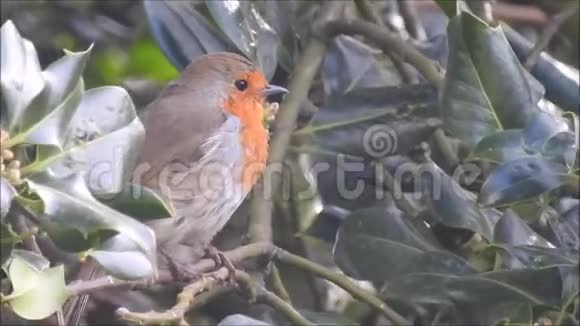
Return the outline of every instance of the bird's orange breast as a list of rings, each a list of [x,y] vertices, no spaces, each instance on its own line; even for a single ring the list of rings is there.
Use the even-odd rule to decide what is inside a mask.
[[[263,122],[264,109],[260,98],[253,96],[236,96],[228,98],[224,106],[226,111],[238,117],[242,125],[240,133],[240,144],[242,145],[244,154],[241,181],[244,190],[249,191],[256,182],[265,168],[268,155],[268,134]]]

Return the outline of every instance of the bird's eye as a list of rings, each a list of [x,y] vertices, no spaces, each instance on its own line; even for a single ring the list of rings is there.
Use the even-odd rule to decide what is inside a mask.
[[[239,79],[241,80],[236,80],[234,84],[236,88],[240,91],[243,91],[247,89],[248,85],[247,81],[245,80],[243,80]]]

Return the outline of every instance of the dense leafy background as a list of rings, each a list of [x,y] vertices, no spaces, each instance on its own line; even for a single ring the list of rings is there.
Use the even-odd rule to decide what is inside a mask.
[[[548,48],[552,57],[544,58],[529,72],[524,68],[521,44],[532,46],[541,33],[543,24],[519,21],[505,14],[507,26],[491,27],[468,11],[457,12],[456,1],[440,1],[448,17],[435,5],[381,1],[372,4],[382,23],[440,65],[444,75],[443,87],[437,91],[412,66],[405,66],[417,83],[406,83],[392,54],[387,56],[364,38],[341,35],[329,40],[326,55],[299,116],[285,162],[292,172],[284,177],[281,191],[275,193],[273,229],[277,245],[350,276],[408,318],[420,324],[443,323],[476,324],[531,324],[545,318],[568,325],[579,323],[578,274],[579,265],[578,132],[578,96],[567,87],[578,86],[578,79],[566,79],[570,72],[577,75],[578,12],[562,25]],[[91,255],[115,277],[133,279],[150,275],[155,261],[155,241],[150,230],[139,221],[170,214],[171,208],[152,192],[127,182],[142,143],[143,130],[136,113],[195,56],[218,51],[235,51],[253,60],[275,84],[288,85],[309,38],[314,37],[321,3],[310,1],[54,1],[2,1],[2,128],[10,131],[15,154],[22,163],[23,184],[1,177],[3,297],[17,315],[27,319],[41,319],[56,311],[69,296],[65,288],[75,271],[22,248],[7,209],[13,199],[39,217],[34,221],[61,250]],[[280,271],[294,305],[305,318],[321,324],[385,325],[386,320],[333,285],[283,264]],[[249,304],[232,293],[189,315],[190,323],[209,323],[238,324],[250,317],[267,323],[287,324],[285,317],[265,305]],[[247,229],[247,210],[244,206],[220,236],[216,245],[225,249],[240,245]],[[102,182],[82,173],[93,170],[98,162],[116,163],[123,172]],[[530,1],[523,5],[549,15],[565,10],[567,1]],[[93,322],[109,322],[111,306],[97,300],[86,317]],[[365,17],[358,1],[340,3],[340,19]],[[142,307],[166,307],[172,300],[158,293]],[[417,10],[416,29],[406,13],[410,6]],[[143,297],[120,296],[119,301],[133,300],[143,305]],[[136,189],[146,194],[137,202],[131,195]]]

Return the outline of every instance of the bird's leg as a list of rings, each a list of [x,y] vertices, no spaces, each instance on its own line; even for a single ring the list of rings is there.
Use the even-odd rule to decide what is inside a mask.
[[[170,256],[168,252],[164,248],[159,248],[159,252],[164,256],[167,261],[168,267],[170,272],[173,279],[184,282],[188,283],[202,276],[198,273],[196,273],[191,271],[184,265],[178,262]]]
[[[230,280],[234,280],[236,271],[235,267],[231,261],[220,251],[216,248],[211,245],[205,249],[205,256],[209,258],[213,259],[218,269],[222,267],[227,268],[229,273],[228,278]]]

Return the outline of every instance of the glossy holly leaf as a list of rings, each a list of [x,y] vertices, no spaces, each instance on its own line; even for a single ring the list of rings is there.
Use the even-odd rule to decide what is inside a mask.
[[[2,91],[2,96],[5,106],[2,111],[1,125],[3,129],[13,132],[23,113],[30,103],[45,87],[45,81],[42,77],[41,69],[34,45],[29,41],[21,37],[21,36],[11,20],[7,20],[2,26],[0,31],[1,37],[0,43],[1,53],[1,74],[0,83]]]
[[[575,133],[569,132],[560,132],[546,141],[542,155],[548,159],[564,165],[570,169],[577,170],[579,162],[578,159],[578,137]]]
[[[97,196],[109,196],[120,192],[135,168],[144,140],[144,128],[136,113],[135,109],[130,97],[124,89],[110,86],[92,89],[86,92],[75,111],[64,133],[65,137],[62,151],[56,151],[52,148],[40,148],[37,153],[37,159],[21,171],[27,175],[34,174],[49,168],[56,174],[63,177],[83,170],[91,192]]]
[[[493,242],[498,244],[517,245],[515,246],[524,245],[530,245],[549,248],[554,248],[554,245],[549,242],[536,232],[521,219],[511,211],[507,210],[499,220],[494,227]]]
[[[334,259],[337,264],[347,275],[359,279],[378,281],[389,280],[404,274],[414,272],[434,272],[446,274],[465,274],[475,272],[467,262],[451,253],[440,250],[438,245],[433,239],[428,230],[424,225],[405,219],[400,211],[395,208],[386,210],[383,208],[377,207],[355,211],[344,221],[338,231],[333,250]]]
[[[97,201],[90,193],[83,178],[76,174],[63,178],[58,178],[46,173],[34,177],[28,182],[31,190],[35,192],[42,200],[44,209],[39,217],[41,224],[47,224],[47,230],[57,245],[73,244],[73,236],[76,241],[84,241],[85,248],[90,248],[95,246],[99,249],[110,251],[136,251],[149,259],[150,265],[155,266],[156,242],[154,233],[150,228],[127,216],[120,213]],[[108,270],[116,270],[120,267],[104,265],[103,267]],[[141,273],[139,270],[133,273]]]
[[[422,192],[425,196],[427,200],[429,209],[433,216],[434,220],[447,226],[469,230],[481,235],[486,239],[491,240],[493,237],[493,230],[496,223],[499,219],[501,215],[499,211],[493,209],[479,208],[476,202],[476,196],[462,188],[455,180],[444,172],[434,163],[427,163],[415,169],[406,171],[400,170],[399,179],[404,174],[408,173],[414,175],[415,178],[422,181]]]
[[[350,211],[334,205],[325,204],[313,223],[303,232],[304,235],[311,236],[331,244],[335,242],[336,234],[341,224],[350,213]]]
[[[304,6],[315,10],[319,3],[313,2],[279,1],[264,1],[264,9],[266,20],[275,31],[281,40],[279,50],[278,60],[281,67],[287,71],[292,71],[300,53],[301,41],[304,41],[304,34],[299,32],[308,28],[307,24],[301,24],[301,20],[307,20],[310,15],[302,13],[298,15],[299,9]]]
[[[446,128],[451,134],[473,146],[483,138],[501,130],[524,128],[535,112],[537,104],[544,94],[544,89],[520,64],[505,37],[501,27],[492,28],[472,14],[464,12],[451,20],[448,26],[449,48],[448,68],[440,100],[440,112]]]
[[[13,290],[11,294],[3,297],[2,301],[8,303],[13,311],[22,318],[30,320],[38,320],[46,318],[59,310],[70,295],[66,288],[64,277],[64,267],[61,265],[55,267],[49,268],[49,262],[43,257],[33,253],[20,250],[13,250],[10,259],[6,261],[3,267],[11,282]]]
[[[469,8],[465,3],[463,0],[436,0],[435,2],[447,16],[451,18],[463,12],[470,12]]]
[[[108,206],[124,214],[132,217],[142,222],[159,218],[173,216],[174,212],[172,205],[168,200],[163,198],[149,188],[135,184],[127,184],[120,193],[111,199],[102,199],[101,201]]]
[[[16,194],[16,190],[12,186],[4,177],[0,177],[0,221],[4,222],[3,221],[11,206],[12,201]]]
[[[531,153],[541,153],[544,157],[562,164],[570,168],[575,164],[578,148],[578,119],[573,113],[565,113],[571,116],[570,120],[557,111],[550,112],[543,111],[536,114],[530,121],[523,132],[523,145],[525,150]]]
[[[416,304],[430,304],[454,306],[455,317],[454,322],[461,324],[489,324],[483,321],[496,320],[502,317],[497,315],[498,310],[503,305],[516,303],[534,305],[560,306],[561,302],[562,280],[558,266],[540,269],[527,269],[491,272],[474,275],[466,275],[460,276],[425,273],[420,273],[405,275],[389,283],[383,292],[388,298],[409,301]]]
[[[216,29],[208,22],[206,18],[193,7],[191,2],[183,1],[168,1],[146,0],[144,5],[150,27],[154,38],[170,61],[178,70],[182,70],[197,56],[213,52],[231,51],[232,47],[225,41]]]
[[[431,118],[428,114],[412,113],[398,113],[397,106],[404,104],[427,105],[434,99],[433,89],[421,87],[387,87],[379,88],[357,89],[350,93],[343,96],[332,97],[326,105],[320,108],[315,117],[312,124],[300,130],[297,134],[313,133],[316,138],[315,143],[322,149],[361,157],[367,159],[377,159],[392,155],[404,153],[429,138],[435,129],[441,125],[441,121],[437,118]]]
[[[503,264],[507,269],[528,268],[536,269],[541,268],[554,266],[571,265],[578,263],[577,253],[564,249],[552,247],[544,247],[529,245],[506,245],[494,245],[503,255]]]
[[[141,279],[155,275],[155,265],[148,257],[136,248],[132,248],[133,250],[122,251],[117,247],[112,246],[111,250],[91,250],[88,255],[95,259],[101,266],[105,267],[110,275],[123,279],[130,280],[136,280]]]
[[[487,178],[481,188],[478,200],[481,205],[488,206],[500,206],[532,198],[567,184],[573,185],[578,183],[578,177],[568,173],[567,168],[560,164],[537,157],[529,157],[507,162],[493,170]]]
[[[528,152],[535,153],[542,152],[547,141],[551,138],[562,132],[571,131],[565,118],[556,113],[540,111],[533,116],[526,126],[523,132],[523,146]]]
[[[206,1],[205,3],[216,24],[220,27],[221,31],[226,34],[231,42],[244,54],[262,70],[269,80],[274,74],[278,60],[277,58],[280,45],[280,39],[275,30],[272,28],[259,11],[255,2],[234,0],[229,1]]]
[[[547,215],[547,220],[549,229],[553,235],[554,239],[553,242],[559,247],[578,252],[580,249],[580,226],[579,228],[580,212],[579,205],[577,204],[568,210],[560,215],[556,214]]]
[[[500,163],[517,159],[530,156],[523,148],[523,135],[522,130],[506,130],[493,133],[481,139],[470,154],[468,159],[475,160],[483,160]]]
[[[379,51],[350,36],[341,35],[331,40],[323,61],[321,69],[321,76],[326,96],[345,94],[357,88],[376,88],[400,85],[401,81],[399,74],[394,67],[391,61]]]
[[[32,101],[18,121],[11,121],[10,124],[14,126],[13,142],[23,142],[58,146],[62,145],[64,134],[84,91],[84,85],[82,79],[82,73],[92,50],[92,45],[85,52],[71,52],[65,51],[65,56],[50,64],[42,73],[46,85],[42,92]]]

